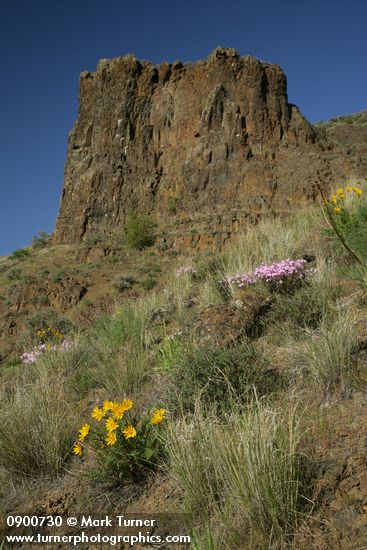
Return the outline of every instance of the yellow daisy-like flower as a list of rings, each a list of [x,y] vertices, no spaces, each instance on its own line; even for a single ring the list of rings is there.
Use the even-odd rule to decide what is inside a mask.
[[[123,408],[124,412],[126,412],[130,410],[133,406],[133,401],[128,399],[124,399],[121,403],[121,407]]]
[[[126,410],[123,405],[122,403],[116,403],[111,411],[113,416],[113,418],[120,420],[123,416]]]
[[[353,187],[353,190],[356,195],[360,196],[362,194],[362,190],[361,189],[357,187]]]
[[[45,337],[46,334],[45,330],[41,329],[37,331],[37,336],[41,338]]]
[[[113,445],[116,443],[117,439],[116,433],[111,431],[111,432],[108,433],[105,439],[107,445]]]
[[[106,413],[107,412],[113,409],[115,404],[111,401],[105,400],[103,405],[103,409]]]
[[[83,452],[82,446],[79,441],[74,445],[73,450],[74,454],[81,456]]]
[[[106,413],[103,410],[96,406],[96,408],[95,406],[92,413],[92,417],[99,421],[104,417]]]
[[[122,430],[123,436],[124,434],[125,439],[133,438],[136,437],[137,433],[136,429],[133,426],[129,425]]]
[[[353,190],[353,188],[352,187],[348,185],[347,187],[346,185],[346,191],[348,192],[352,192]]]
[[[332,201],[335,205],[337,202],[337,196],[334,194],[331,198],[331,203]]]
[[[338,194],[336,195],[344,195],[344,190],[343,188],[339,188],[336,193]]]
[[[118,427],[118,423],[112,418],[108,418],[105,425],[108,432],[111,432],[117,429]]]
[[[338,214],[341,213],[342,209],[339,207],[335,207],[334,210],[334,212]]]
[[[151,421],[152,425],[156,425],[162,422],[165,418],[166,412],[168,412],[164,409],[156,409],[153,414]]]
[[[90,425],[85,423],[79,431],[79,441],[83,442],[85,438],[86,438],[89,433],[90,429]]]

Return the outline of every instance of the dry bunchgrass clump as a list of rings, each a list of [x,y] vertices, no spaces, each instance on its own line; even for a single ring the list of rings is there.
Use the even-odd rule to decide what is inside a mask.
[[[305,503],[302,493],[303,476],[306,472],[301,467],[300,441],[301,435],[300,419],[296,407],[287,405],[269,408],[265,403],[256,401],[245,413],[233,413],[223,422],[213,415],[204,416],[198,412],[195,417],[183,419],[177,426],[171,426],[168,443],[171,469],[182,492],[185,509],[194,516],[196,526],[209,517],[216,540],[216,548],[235,548],[239,541],[248,540],[248,548],[255,548],[259,542],[284,541],[290,538],[293,529],[300,519],[300,514]]]
[[[70,452],[73,441],[73,434],[77,420],[77,415],[68,402],[62,381],[54,379],[51,385],[48,380],[39,379],[31,384],[19,386],[8,392],[3,392],[0,413],[0,465],[14,478],[35,477],[41,475],[56,476],[62,468]]]
[[[356,311],[345,311],[341,309],[335,318],[327,320],[316,330],[307,332],[306,338],[293,351],[293,360],[295,366],[304,377],[312,381],[314,385],[325,393],[329,393],[338,390],[342,391],[359,387],[361,383],[360,375],[355,364],[355,356],[358,346],[358,340],[356,332],[357,315]]]

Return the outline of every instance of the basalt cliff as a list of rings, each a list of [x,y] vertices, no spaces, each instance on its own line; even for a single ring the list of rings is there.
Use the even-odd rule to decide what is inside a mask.
[[[54,237],[56,243],[72,243],[122,228],[130,211],[150,214],[161,228],[160,238],[162,246],[217,248],[242,226],[265,215],[285,214],[315,199],[317,192],[316,183],[327,186],[339,178],[363,175],[366,171],[359,157],[328,140],[326,133],[311,126],[296,107],[288,102],[286,77],[279,66],[260,61],[250,56],[241,57],[234,49],[217,48],[206,60],[195,63],[163,63],[158,66],[130,55],[100,62],[95,73],[85,72],[81,74],[78,118],[69,138],[64,186]]]

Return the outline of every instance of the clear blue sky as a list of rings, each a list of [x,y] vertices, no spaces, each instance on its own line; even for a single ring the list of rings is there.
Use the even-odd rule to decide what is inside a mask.
[[[179,0],[0,0],[0,42],[1,62],[0,108],[1,112],[0,147],[0,256],[29,243],[38,230],[52,231],[58,210],[65,161],[67,137],[76,117],[79,73],[84,70],[95,70],[98,60],[131,53],[157,63],[167,60],[193,61],[204,58],[217,46],[234,47],[243,55],[250,54],[267,61],[280,64],[287,74],[289,100],[297,105],[311,122],[367,108],[367,0]]]

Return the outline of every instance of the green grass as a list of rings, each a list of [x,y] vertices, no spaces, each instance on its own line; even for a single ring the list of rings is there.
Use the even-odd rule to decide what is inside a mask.
[[[355,356],[358,349],[358,341],[356,333],[356,313],[341,310],[333,320],[326,322],[317,330],[308,332],[307,337],[294,351],[294,363],[304,377],[312,381],[314,386],[323,390],[326,394],[337,391],[343,391],[353,388],[359,388],[364,385],[360,374],[355,364]]]
[[[36,477],[42,475],[55,476],[59,474],[67,459],[75,436],[77,413],[67,401],[62,383],[53,379],[51,385],[49,380],[40,379],[31,385],[18,386],[10,392],[3,393],[0,414],[0,464],[14,479]]]
[[[299,521],[307,501],[303,496],[303,477],[307,471],[301,468],[301,458],[299,447],[301,432],[298,411],[292,406],[272,408],[258,401],[244,414],[232,413],[225,422],[219,422],[216,416],[204,416],[199,412],[191,420],[184,419],[176,426],[171,426],[169,437],[170,465],[182,493],[185,507],[196,519],[197,523],[210,517],[212,529],[204,535],[203,547],[228,549],[237,548],[240,542],[247,548],[266,548],[266,541],[286,541]],[[216,539],[216,547],[213,540],[214,535]]]

